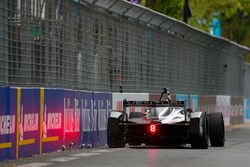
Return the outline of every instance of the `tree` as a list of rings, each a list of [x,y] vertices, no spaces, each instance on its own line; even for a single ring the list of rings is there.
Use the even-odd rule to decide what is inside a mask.
[[[192,12],[192,16],[189,20],[189,24],[193,26],[203,30],[207,32],[209,31],[209,27],[212,21],[214,13],[217,13],[220,20],[222,24],[222,36],[243,45],[250,47],[250,0],[190,0],[189,3]],[[184,0],[144,0],[147,7],[169,16],[177,19],[182,20]],[[250,60],[250,56],[249,54],[248,60]]]
[[[154,10],[167,15],[174,18],[178,19],[182,19],[182,14],[183,0],[146,0],[146,7],[148,7]]]

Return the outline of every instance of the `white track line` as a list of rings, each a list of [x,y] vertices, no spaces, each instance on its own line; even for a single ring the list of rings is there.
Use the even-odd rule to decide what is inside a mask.
[[[91,152],[100,153],[106,153],[118,151],[125,150],[124,148],[116,148],[112,149],[105,149],[95,150]]]
[[[76,154],[69,155],[71,156],[76,157],[88,157],[92,156],[99,155],[99,153],[80,153]]]
[[[66,162],[79,159],[78,157],[59,157],[61,158],[56,158],[50,159],[47,161],[56,162]]]
[[[54,164],[52,163],[45,163],[35,162],[33,163],[24,164],[20,165],[17,165],[17,167],[44,167]]]
[[[99,153],[104,153],[109,152],[113,152],[113,150],[110,150],[104,149],[102,150],[95,150],[92,152]]]

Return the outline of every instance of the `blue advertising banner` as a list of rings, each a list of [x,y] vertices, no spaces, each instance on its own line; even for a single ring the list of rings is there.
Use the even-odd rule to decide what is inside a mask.
[[[11,131],[12,132],[10,136],[10,140],[12,144],[12,148],[9,151],[9,158],[7,159],[13,159],[18,158],[17,149],[18,148],[17,141],[17,134],[16,136],[17,130],[17,95],[18,89],[9,87],[8,90],[9,93],[5,94],[8,96],[6,96],[8,100],[7,101],[7,110],[9,110],[9,112],[12,118],[10,127]],[[13,118],[14,116],[14,120]]]
[[[39,124],[40,114],[39,116],[40,110],[40,89],[30,88],[21,88],[23,89],[18,88],[17,91],[17,123],[19,128],[17,130],[17,154],[18,158],[21,157],[26,157],[31,156],[35,154],[39,154],[40,136],[40,128]]]
[[[191,95],[190,94],[189,99],[188,107],[194,109],[192,110],[197,111],[198,109],[198,98],[199,100],[198,95]]]
[[[92,114],[93,108],[93,93],[91,92],[79,92],[78,95],[78,97],[81,102],[81,143],[84,144],[85,147],[92,147],[93,143],[93,139],[92,132],[93,130],[91,125],[93,124],[93,118]]]
[[[11,159],[15,158],[15,121],[16,117],[15,113],[10,112],[10,88],[8,87],[1,87],[0,90],[0,135],[0,161],[5,160]]]
[[[186,102],[186,107],[190,106],[188,104],[189,100],[189,96],[184,94],[176,94],[176,100],[179,101],[186,101],[185,104]]]
[[[63,136],[63,107],[63,99],[61,99],[62,95],[62,89],[61,91],[57,89],[41,89],[40,92],[40,97],[44,99],[42,106],[41,114],[42,118],[42,131],[41,135],[42,147],[42,151],[40,152],[45,153],[55,151],[61,148]]]
[[[192,95],[180,94],[176,94],[176,100],[182,101],[186,101],[186,106],[187,108],[191,108],[195,111],[199,110],[198,109],[198,102],[199,98],[198,95]]]
[[[55,89],[33,88],[0,88],[0,101],[1,99],[0,110],[0,160],[17,159],[21,157],[26,157],[41,153],[46,153],[58,150],[64,144],[68,150],[70,142],[74,142],[76,145],[83,144],[87,147],[94,147],[104,145],[107,143],[107,124],[108,116],[112,108],[112,93],[99,93],[76,91],[71,90]]]
[[[79,100],[80,98],[81,104],[81,143],[85,145],[85,147],[91,147],[92,145],[91,138],[92,138],[90,133],[91,129],[90,127],[92,119],[91,120],[92,103],[93,93],[91,92],[79,92],[78,95]]]
[[[104,145],[107,143],[107,127],[108,117],[112,109],[112,94],[110,93],[94,93],[94,100],[96,104],[97,108],[97,133],[97,146]]]
[[[68,145],[72,142],[78,145],[80,142],[80,108],[81,110],[80,100],[79,100],[77,91],[69,90],[58,90],[63,92],[62,95],[59,100],[63,102],[63,125],[63,140],[64,144]]]
[[[176,94],[176,100],[179,101],[186,101],[184,100],[188,101],[188,98],[189,96],[185,94]]]
[[[245,97],[244,102],[244,114],[245,120],[246,122],[250,122],[250,99],[246,99]]]
[[[90,121],[90,131],[91,141],[91,145],[89,146],[94,147],[98,146],[98,131],[97,127],[98,111],[98,106],[97,102],[94,98],[94,93],[92,94],[91,105]]]
[[[110,93],[103,93],[83,92],[79,92],[78,98],[81,103],[81,132],[82,130],[81,137],[81,143],[86,147],[94,147],[104,145],[107,143],[107,124],[108,116],[111,111],[112,107],[112,94]]]

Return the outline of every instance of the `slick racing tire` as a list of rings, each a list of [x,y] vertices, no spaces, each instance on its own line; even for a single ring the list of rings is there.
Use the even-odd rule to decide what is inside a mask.
[[[129,119],[136,118],[142,118],[143,116],[144,115],[140,112],[130,112],[129,117]]]
[[[207,116],[205,112],[203,112],[200,118],[196,118],[192,119],[191,120],[190,124],[191,132],[194,132],[191,135],[191,144],[192,148],[197,149],[207,149],[208,147],[208,129],[207,120]]]
[[[121,127],[119,126],[120,118],[120,117],[118,118],[108,118],[108,122],[107,135],[107,142],[109,147],[112,148],[120,148],[125,147],[125,143],[123,131]]]
[[[222,113],[216,112],[214,112],[209,115],[209,132],[210,142],[211,146],[218,147],[223,147],[225,143],[225,130],[223,117]]]

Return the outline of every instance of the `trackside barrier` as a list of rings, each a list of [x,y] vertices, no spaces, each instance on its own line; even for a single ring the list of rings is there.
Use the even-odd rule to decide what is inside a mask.
[[[183,94],[176,94],[176,100],[181,101],[186,101],[187,106],[185,107],[188,107],[189,103],[189,95]]]
[[[244,123],[244,97],[242,96],[231,96],[231,100],[230,105],[231,105],[230,118],[230,125],[233,125],[240,124]]]
[[[97,117],[96,121],[97,129],[97,143],[93,143],[96,144],[93,146],[101,146],[106,144],[107,142],[107,125],[108,117],[112,109],[112,94],[110,93],[96,93],[98,92],[94,93],[94,107],[97,111]]]
[[[40,101],[39,99],[40,89],[36,88],[10,88],[17,91],[17,98],[16,105],[12,103],[10,104],[17,107],[12,112],[16,112],[16,121],[17,125],[16,132],[17,136],[16,141],[16,158],[21,157],[27,157],[31,155],[38,154],[39,154],[40,133],[39,119],[40,121]]]
[[[82,145],[86,147],[92,147],[105,145],[107,142],[107,132],[106,134],[108,116],[112,108],[112,93],[91,92],[75,91],[71,90],[55,89],[33,88],[25,88],[1,87],[0,92],[0,161],[4,160],[15,159],[22,157],[26,157],[38,154],[56,151],[64,145],[69,148],[71,142],[76,147]]]
[[[244,122],[249,123],[250,123],[250,99],[246,98],[244,100]]]
[[[39,146],[41,150],[39,153],[51,152],[56,150],[60,148],[60,147],[63,143],[64,132],[66,132],[62,129],[64,128],[64,112],[68,113],[67,112],[67,100],[64,101],[64,93],[62,90],[56,89],[41,89],[40,92],[40,106],[41,104],[40,113],[40,126],[42,127],[40,136],[41,138],[40,142],[41,141]],[[65,105],[64,107],[64,103],[66,103]]]
[[[153,93],[109,93],[95,92],[79,91],[59,89],[29,88],[0,87],[0,161],[12,159],[17,159],[21,157],[26,157],[38,154],[56,151],[65,145],[66,149],[70,149],[70,143],[74,143],[74,147],[82,146],[85,147],[95,147],[107,144],[107,121],[111,110],[122,110],[122,102],[124,99],[131,100],[159,100],[159,94]],[[172,99],[179,100],[187,100],[188,107],[208,112],[208,113],[216,111],[223,113],[226,126],[232,124],[232,125],[239,124],[246,122],[250,122],[250,99],[234,96],[201,96],[193,95],[177,94],[172,96]],[[132,108],[130,112],[135,110]]]
[[[221,112],[223,114],[225,126],[226,126],[230,125],[230,121],[231,105],[231,97],[229,96],[199,96],[199,100],[198,104],[199,106],[199,110],[209,113],[214,112]]]
[[[195,111],[198,111],[198,107],[199,109],[198,105],[199,97],[198,95],[190,95],[189,98],[189,104],[188,104],[190,108],[191,108]]]
[[[223,96],[219,95],[221,96],[216,96],[216,106],[215,111],[217,112],[221,112],[223,114],[224,118],[225,126],[226,126],[230,125],[230,121],[231,109],[231,97],[229,96]]]
[[[209,113],[214,112],[216,109],[216,96],[199,96],[198,103],[198,110],[203,111]]]
[[[16,90],[12,90],[7,87],[1,87],[0,90],[0,161],[4,160],[13,159],[15,158],[16,138],[16,111],[13,111],[16,109],[16,105],[11,105],[16,103],[16,98],[12,95],[16,95]]]
[[[224,117],[224,121],[226,126],[231,125],[240,124],[244,123],[244,117],[243,119],[244,113],[244,97],[238,96],[199,96],[199,110],[204,111],[208,113],[214,112],[214,111],[218,112],[222,112]],[[245,106],[245,113],[246,111],[246,104]]]
[[[195,111],[199,110],[198,109],[198,102],[199,96],[197,95],[192,95],[180,94],[176,94],[176,100],[186,101],[186,105],[187,103],[186,107],[189,108],[193,109]]]

